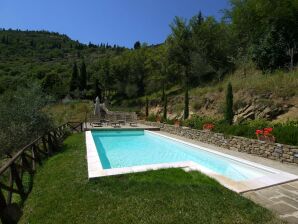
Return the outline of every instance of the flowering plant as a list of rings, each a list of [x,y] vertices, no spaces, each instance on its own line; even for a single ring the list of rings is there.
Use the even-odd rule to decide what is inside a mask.
[[[273,129],[274,128],[265,128],[261,130],[258,129],[258,131],[257,129],[255,133],[258,139],[259,140],[264,141],[275,142],[275,138],[272,133]]]
[[[214,124],[210,123],[206,123],[203,125],[203,129],[206,130],[210,130],[211,132],[214,128],[215,127]]]

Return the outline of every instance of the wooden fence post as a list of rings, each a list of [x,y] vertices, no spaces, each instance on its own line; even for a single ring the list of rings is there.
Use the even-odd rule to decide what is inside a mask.
[[[20,193],[21,198],[23,199],[21,200],[25,200],[26,196],[25,194],[23,185],[22,180],[21,180],[16,167],[14,163],[13,164],[12,162],[11,167],[12,176],[16,183],[18,189]]]
[[[53,154],[54,148],[53,142],[51,136],[50,132],[48,135],[48,147],[49,145],[48,150],[48,154],[51,155]]]
[[[0,189],[0,218],[3,224],[4,222],[2,214],[3,210],[6,208],[7,204],[1,188]]]
[[[46,152],[49,157],[48,148],[46,142],[45,137],[42,137],[42,143],[44,151]]]

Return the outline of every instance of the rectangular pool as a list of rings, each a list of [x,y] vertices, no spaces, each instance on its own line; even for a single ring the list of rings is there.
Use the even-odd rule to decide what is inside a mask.
[[[249,162],[241,159],[217,152],[212,150],[175,139],[154,132],[138,130],[139,131],[92,131],[91,134],[99,160],[98,161],[100,169],[108,174],[122,174],[124,169],[133,172],[133,167],[155,167],[156,165],[160,168],[167,167],[171,164],[175,164],[179,167],[186,167],[191,168],[212,174],[217,179],[220,177],[229,183],[242,182],[259,179],[263,177],[271,176],[280,172],[276,170]]]

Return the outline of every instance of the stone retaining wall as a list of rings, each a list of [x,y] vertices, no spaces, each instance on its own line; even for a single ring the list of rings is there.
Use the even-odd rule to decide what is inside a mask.
[[[164,124],[155,122],[141,121],[139,122],[150,126],[159,127],[161,131],[164,131],[173,134],[211,144],[231,150],[252,154],[278,161],[283,162],[290,163],[298,165],[298,146],[293,146],[276,143],[270,143],[248,138],[236,136],[227,136],[221,133],[192,129],[187,127],[176,127],[172,125]]]

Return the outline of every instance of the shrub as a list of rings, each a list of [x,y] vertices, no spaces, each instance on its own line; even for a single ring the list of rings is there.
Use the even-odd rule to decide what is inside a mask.
[[[298,145],[298,122],[288,122],[284,124],[278,124],[274,125],[273,132],[272,132],[275,137],[277,142],[285,144],[294,145]]]
[[[154,122],[156,122],[157,118],[157,116],[153,114],[151,114],[147,117],[147,121]]]
[[[175,119],[168,119],[164,122],[170,125],[174,125],[176,120],[178,119],[173,118]]]
[[[199,129],[199,130],[203,129],[203,125],[206,123],[214,123],[214,119],[207,117],[201,117],[194,115],[192,117],[184,121],[183,125],[187,126],[191,128]]]
[[[253,121],[247,121],[240,124],[229,125],[224,121],[220,121],[216,123],[215,128],[215,132],[218,132],[223,133],[229,135],[233,135],[246,137],[251,138],[256,138],[255,133],[256,130],[258,129],[262,129],[268,126],[269,124],[270,123],[264,120],[255,120]]]

